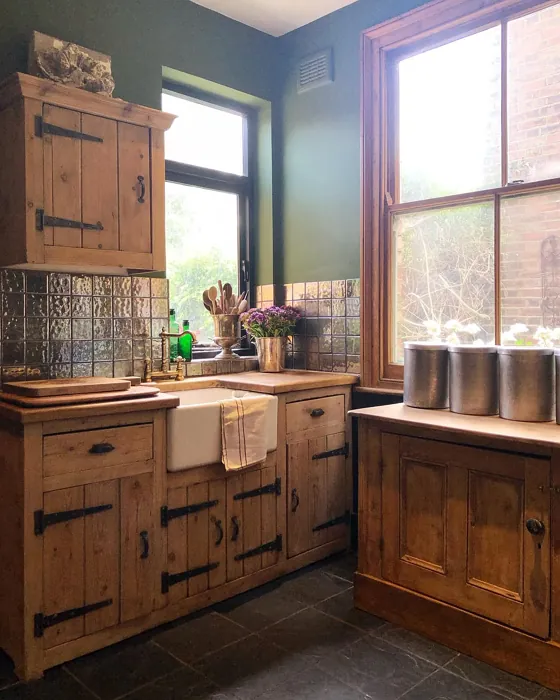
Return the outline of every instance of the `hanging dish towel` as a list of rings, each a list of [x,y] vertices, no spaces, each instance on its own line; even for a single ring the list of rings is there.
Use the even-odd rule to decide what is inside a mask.
[[[221,402],[222,444],[222,460],[227,471],[233,471],[247,468],[264,461],[266,457],[266,413],[269,397],[248,397],[246,398],[226,400]]]

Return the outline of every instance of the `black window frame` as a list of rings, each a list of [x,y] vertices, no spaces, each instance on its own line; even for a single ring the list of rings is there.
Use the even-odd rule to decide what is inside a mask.
[[[250,106],[191,87],[164,80],[162,86],[162,92],[197,102],[210,107],[241,114],[245,117],[244,142],[244,174],[240,175],[165,159],[165,181],[174,183],[231,193],[238,195],[238,285],[239,293],[247,292],[247,299],[251,307],[253,271],[255,204],[256,200],[257,140],[257,111]],[[220,348],[197,347],[193,347],[193,355],[200,359],[205,357],[212,358],[220,352]],[[243,331],[240,347],[236,352],[241,355],[252,355],[256,351]]]

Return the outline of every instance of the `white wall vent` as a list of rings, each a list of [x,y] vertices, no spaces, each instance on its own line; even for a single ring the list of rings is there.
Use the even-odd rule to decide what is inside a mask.
[[[334,81],[333,53],[331,48],[303,58],[300,62],[298,68],[298,93],[319,87]]]

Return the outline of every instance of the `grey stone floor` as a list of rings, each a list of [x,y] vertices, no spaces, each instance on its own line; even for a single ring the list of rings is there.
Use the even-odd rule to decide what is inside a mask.
[[[30,684],[16,683],[8,659],[0,656],[0,700],[186,700],[361,700],[368,698],[375,700],[501,700],[560,700],[560,696],[522,679],[497,670],[352,608],[352,573],[356,565],[352,556],[332,559],[205,611],[47,672],[44,679]]]

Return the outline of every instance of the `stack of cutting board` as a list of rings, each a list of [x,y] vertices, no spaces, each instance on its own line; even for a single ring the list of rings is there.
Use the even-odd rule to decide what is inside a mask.
[[[28,408],[33,408],[127,400],[151,397],[159,393],[159,389],[152,387],[133,385],[134,380],[96,377],[84,377],[82,378],[42,380],[3,383],[3,389],[0,393],[0,400],[9,403]]]

